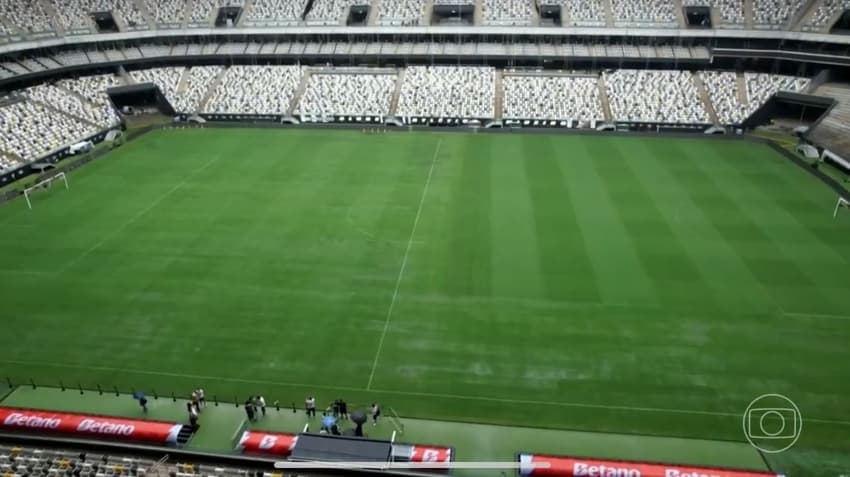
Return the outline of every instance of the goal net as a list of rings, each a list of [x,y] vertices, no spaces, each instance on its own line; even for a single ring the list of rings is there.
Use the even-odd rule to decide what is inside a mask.
[[[836,217],[840,208],[850,208],[850,201],[841,197],[839,197],[836,205],[834,211],[833,217]]]
[[[42,180],[24,189],[24,196],[29,209],[32,209],[32,195],[36,192],[50,189],[54,183],[61,181],[64,185],[65,189],[69,189],[69,186],[65,172],[60,172]]]

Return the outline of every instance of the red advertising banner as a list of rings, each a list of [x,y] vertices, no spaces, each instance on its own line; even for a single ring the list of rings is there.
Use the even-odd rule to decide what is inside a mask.
[[[243,452],[275,455],[284,457],[289,456],[297,441],[297,435],[292,434],[244,431],[239,442],[238,447]]]
[[[625,461],[616,461],[539,455],[533,454],[520,454],[520,475],[532,477],[606,477],[610,476],[623,477],[784,477],[778,474],[762,472],[712,468]],[[536,467],[536,464],[548,464],[549,468],[541,467]]]
[[[52,433],[120,440],[164,444],[176,443],[178,435],[183,426],[182,424],[157,421],[136,420],[103,416],[78,414],[0,407],[0,429],[7,430],[16,430],[45,433]]]
[[[413,445],[410,460],[412,462],[451,462],[452,458],[452,449],[444,447]]]

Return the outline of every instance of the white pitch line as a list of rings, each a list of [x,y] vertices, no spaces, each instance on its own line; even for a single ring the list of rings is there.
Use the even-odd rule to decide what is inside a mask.
[[[781,311],[784,316],[795,318],[814,318],[818,319],[841,320],[850,320],[850,316],[846,315],[827,314],[819,313],[792,312],[791,312]]]
[[[60,268],[56,273],[57,276],[65,271],[78,263],[109,240],[116,236],[127,227],[133,223],[155,207],[170,195],[184,186],[192,179],[219,159],[222,155],[218,154],[206,163],[196,169],[175,186],[163,194],[144,209],[139,212],[110,233],[105,236],[70,262]]]
[[[596,409],[665,414],[676,414],[742,418],[742,414],[725,412],[684,409],[614,405],[558,401],[529,400],[426,392],[368,389],[352,387],[317,384],[250,379],[229,377],[167,372],[110,367],[18,360],[0,360],[0,364],[12,364],[98,371],[181,378],[210,381],[309,388],[336,391],[363,392],[378,394],[459,400],[542,406]],[[803,417],[804,422],[811,422],[836,425],[850,426],[850,421],[812,418]]]
[[[380,336],[378,346],[372,366],[367,385],[365,390],[370,390],[389,326],[408,259],[425,201],[432,177],[435,166],[442,142],[442,137],[440,137],[435,148],[427,178],[425,182],[414,221],[397,278],[393,295],[388,310],[382,332]]]

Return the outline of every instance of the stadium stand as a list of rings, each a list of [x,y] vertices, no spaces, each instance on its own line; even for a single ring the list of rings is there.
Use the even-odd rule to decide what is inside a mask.
[[[715,26],[737,28],[743,28],[746,22],[745,17],[744,4],[744,0],[683,0],[683,6],[709,6],[719,13],[720,25],[713,25]]]
[[[622,27],[673,27],[677,26],[673,7],[673,3],[668,0],[611,0],[611,5],[614,18],[615,26]]]
[[[296,113],[313,115],[319,117],[334,115],[376,115],[385,116],[389,114],[392,94],[395,88],[397,78],[397,74],[375,74],[347,73],[343,72],[332,74],[314,72],[310,77],[305,91],[296,109]]]
[[[31,99],[57,109],[67,114],[92,124],[98,130],[110,127],[118,123],[119,121],[114,109],[108,106],[87,104],[78,97],[58,87],[51,85],[38,85],[25,90],[27,96]],[[95,129],[92,133],[97,132]]]
[[[159,461],[144,457],[125,455],[113,455],[94,452],[82,452],[53,448],[48,449],[0,446],[0,474],[11,477],[48,477],[63,476],[86,477],[115,477],[119,476],[134,477],[155,476],[192,477],[280,477],[281,473],[273,473],[241,468],[208,465],[179,461],[174,462],[163,459]]]
[[[599,93],[598,80],[597,76],[548,76],[538,75],[530,76],[505,74],[503,78],[504,96],[503,117],[510,119],[540,119],[575,120],[585,125],[593,120],[603,120],[604,116]]]
[[[105,74],[76,78],[78,79],[64,79],[57,82],[57,85],[66,89],[84,98],[93,104],[102,105],[109,105],[109,100],[106,94],[106,90],[110,88],[119,86],[123,83],[115,76],[110,74]]]
[[[602,0],[556,0],[551,4],[556,4],[561,6],[563,11],[562,16],[563,24],[571,26],[586,27],[602,27],[606,26],[606,21],[605,6]]]
[[[808,87],[810,80],[806,78],[801,78],[783,75],[775,75],[760,73],[745,73],[745,77],[747,90],[747,96],[749,103],[753,103],[757,106],[751,109],[751,112],[764,103],[773,95],[780,90],[795,92],[800,92],[804,90]]]
[[[820,145],[826,147],[846,160],[850,161],[850,84],[836,83],[826,83],[818,87],[815,93],[819,95],[834,98],[837,103],[831,108],[827,114],[814,128],[809,138]]]
[[[307,0],[253,0],[249,6],[244,24],[247,26],[282,26],[298,24],[301,20],[301,16],[306,8]]]
[[[274,114],[285,114],[288,110],[301,76],[301,68],[297,66],[254,66],[232,65],[226,72],[221,82],[212,95],[204,110],[210,113]]]
[[[824,0],[819,4],[817,8],[802,27],[803,31],[820,31],[829,26],[830,20],[834,20],[836,15],[846,10],[850,9],[850,0]]]
[[[0,16],[6,20],[23,33],[31,33],[46,32],[54,30],[49,16],[40,2],[36,0],[0,0]],[[9,30],[1,26],[4,34],[9,33]]]
[[[158,68],[130,71],[131,78],[137,83],[153,83],[157,85],[162,93],[171,104],[176,108],[177,88],[178,84],[185,68],[181,67],[166,67],[162,68]]]
[[[424,66],[411,66],[406,69],[400,94],[397,114],[401,116],[478,118],[490,118],[494,116],[495,81],[495,69],[491,67]]]
[[[315,0],[312,7],[306,16],[306,20],[309,25],[340,25],[344,24],[346,14],[351,6],[358,5],[369,5],[370,0]]]
[[[747,102],[741,102],[742,97],[739,94],[737,84],[737,74],[733,72],[721,72],[705,71],[707,72],[699,72],[703,80],[720,123],[723,124],[739,124],[749,113],[750,108]]]
[[[488,25],[511,26],[526,26],[532,24],[532,17],[534,9],[530,0],[482,0],[482,7],[483,23]]]
[[[783,29],[794,13],[798,11],[802,5],[803,0],[753,0],[754,22],[754,27],[762,29]]]
[[[42,103],[27,100],[0,107],[0,140],[6,153],[14,154],[26,161],[30,161],[97,132],[98,128],[92,124],[84,122],[65,114]]]
[[[425,4],[424,0],[396,0],[392,1],[381,1],[377,23],[378,25],[401,26],[406,26],[419,25],[422,21]]]
[[[709,117],[700,99],[690,72],[678,71],[633,70],[619,70],[604,74],[608,98],[615,121],[655,122],[664,123],[709,123]]]
[[[184,19],[187,5],[191,0],[145,0],[146,7],[153,17],[154,23],[158,25],[174,25],[181,24]]]
[[[189,70],[185,85],[185,90],[181,92],[179,86],[178,88],[175,100],[172,104],[176,111],[182,112],[193,113],[198,112],[201,105],[201,101],[211,85],[213,79],[223,71],[223,67],[219,66],[199,66],[193,67]]]
[[[10,170],[12,170],[24,164],[25,162],[4,152],[0,152],[0,173],[4,173]]]

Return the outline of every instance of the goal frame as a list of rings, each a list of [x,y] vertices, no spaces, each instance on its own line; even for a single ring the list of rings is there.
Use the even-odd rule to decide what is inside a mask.
[[[29,209],[32,209],[32,203],[30,199],[30,194],[35,190],[44,186],[50,186],[55,181],[61,179],[64,183],[65,189],[68,190],[69,188],[69,184],[65,172],[60,172],[40,181],[24,189],[23,194]]]
[[[836,217],[838,212],[841,207],[845,207],[850,208],[850,201],[842,197],[839,197],[835,207],[833,217]]]

